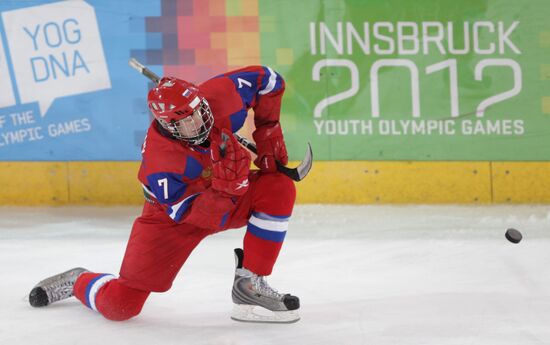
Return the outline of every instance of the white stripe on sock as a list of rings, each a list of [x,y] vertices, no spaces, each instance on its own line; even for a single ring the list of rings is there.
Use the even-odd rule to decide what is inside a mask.
[[[272,231],[283,232],[288,230],[288,221],[276,221],[266,220],[258,218],[253,215],[252,215],[249,220],[250,223],[262,229]]]
[[[109,281],[115,279],[115,275],[107,275],[102,277],[95,282],[93,284],[90,290],[89,294],[88,299],[90,303],[90,306],[93,310],[98,311],[95,304],[95,298],[97,293],[102,286]]]

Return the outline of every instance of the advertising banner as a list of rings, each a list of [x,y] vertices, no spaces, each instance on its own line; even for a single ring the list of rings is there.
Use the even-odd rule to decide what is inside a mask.
[[[140,159],[140,146],[151,119],[145,103],[146,93],[151,84],[127,65],[129,57],[136,57],[158,74],[173,75],[198,83],[222,72],[252,64],[269,65],[285,77],[287,87],[282,110],[282,121],[290,159],[301,159],[307,141],[312,142],[316,160],[517,161],[544,161],[550,159],[550,24],[546,17],[550,10],[550,2],[543,0],[520,2],[509,0],[432,0],[428,1],[380,0],[269,1],[261,0],[46,1],[0,1],[0,161],[119,161]]]
[[[146,42],[144,16],[158,14],[160,8],[158,3],[136,6],[130,1],[117,1],[115,7],[107,1],[96,3],[81,1],[9,1],[0,3],[1,20],[0,65],[0,160],[24,161],[101,160],[139,160],[139,150],[149,119],[144,101],[148,83],[129,70],[127,63],[131,49],[143,48]],[[133,15],[123,10],[130,7]]]
[[[312,141],[318,160],[550,160],[550,23],[546,18],[550,10],[550,2],[543,0],[520,2],[509,0],[462,0],[406,1],[402,0],[336,1],[319,1],[261,1],[260,12],[264,23],[261,38],[263,63],[273,64],[285,75],[289,89],[285,103],[285,125],[288,143],[293,147],[307,138]]]

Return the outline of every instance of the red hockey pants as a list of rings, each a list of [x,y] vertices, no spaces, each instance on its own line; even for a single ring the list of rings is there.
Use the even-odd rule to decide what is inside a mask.
[[[109,320],[125,320],[139,314],[150,292],[163,292],[168,290],[179,271],[195,247],[207,236],[221,229],[205,229],[184,223],[178,224],[171,220],[161,207],[146,202],[141,216],[135,220],[127,246],[120,272],[119,279],[107,274],[85,273],[80,276],[75,285],[74,294],[85,305],[99,312]],[[270,275],[282,245],[295,199],[295,188],[292,180],[280,173],[266,174],[251,172],[249,179],[250,185],[246,194],[236,200],[235,206],[228,215],[222,230],[247,226],[243,247],[245,255],[244,267],[259,275]]]

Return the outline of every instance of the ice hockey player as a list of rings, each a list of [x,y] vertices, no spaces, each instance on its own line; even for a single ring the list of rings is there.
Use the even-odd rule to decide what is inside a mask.
[[[142,213],[134,222],[118,277],[110,274],[92,272],[82,268],[75,268],[39,282],[30,292],[29,301],[32,306],[40,307],[74,296],[87,306],[111,320],[126,320],[138,315],[151,292],[164,292],[169,290],[178,272],[192,251],[206,236],[225,230],[247,226],[242,249],[235,249],[236,267],[232,295],[234,306],[232,318],[241,321],[288,323],[298,321],[299,298],[295,296],[280,293],[268,285],[265,277],[271,274],[286,234],[295,199],[295,186],[291,179],[277,171],[276,161],[286,166],[288,159],[279,119],[285,84],[281,76],[269,67],[250,66],[215,77],[197,86],[189,82],[171,77],[162,78],[157,87],[150,90],[147,97],[148,105],[154,117],[142,146],[142,161],[138,176],[146,198]],[[231,135],[242,127],[251,107],[254,114],[255,129],[253,136],[259,155],[254,161],[259,170],[250,170],[250,153]]]

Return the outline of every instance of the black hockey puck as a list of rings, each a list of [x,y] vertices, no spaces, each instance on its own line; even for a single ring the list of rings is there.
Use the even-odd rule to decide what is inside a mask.
[[[522,234],[517,230],[513,228],[508,228],[505,234],[506,239],[513,243],[519,243],[522,239]]]

